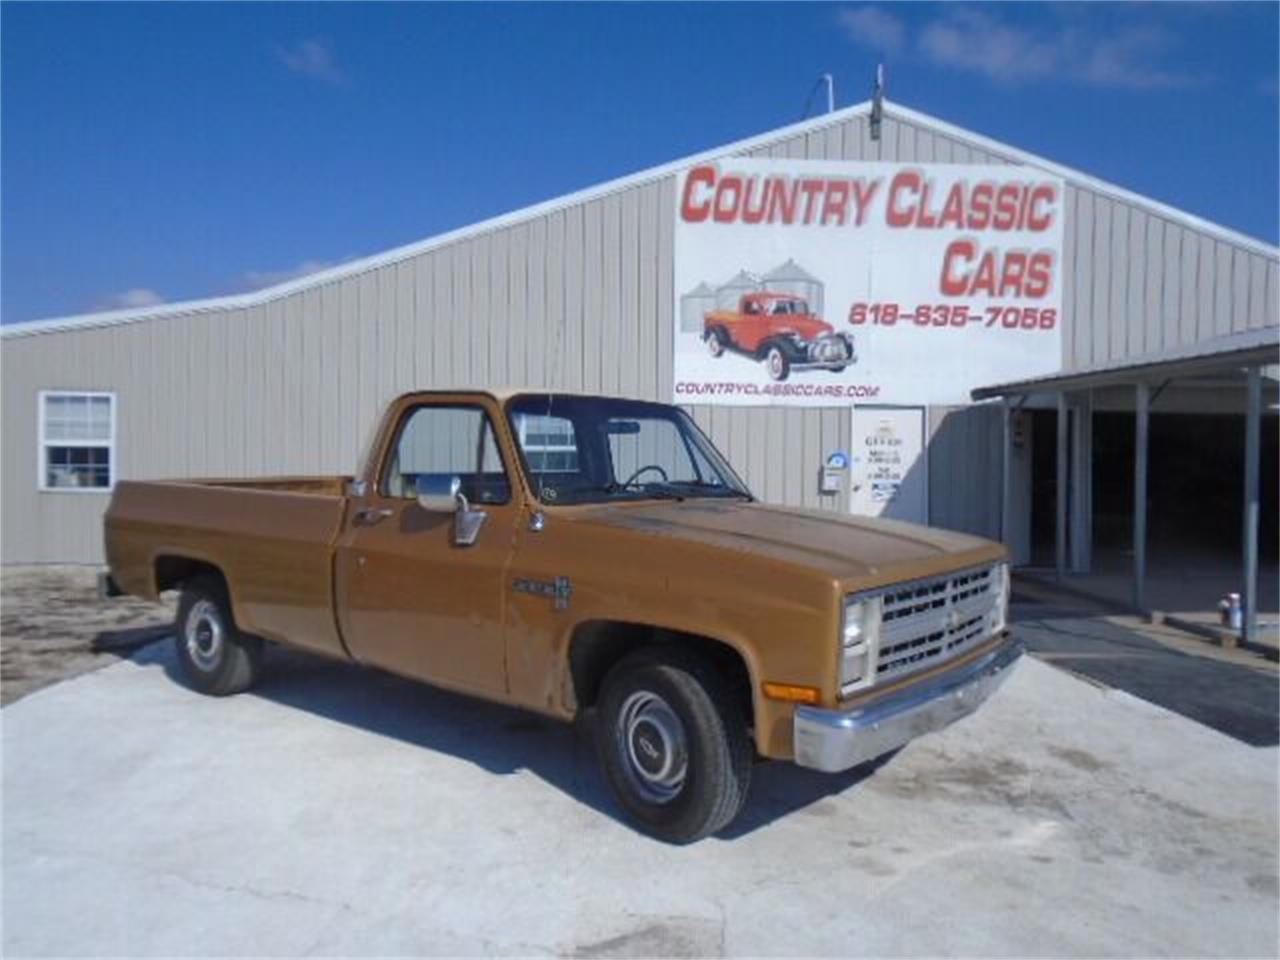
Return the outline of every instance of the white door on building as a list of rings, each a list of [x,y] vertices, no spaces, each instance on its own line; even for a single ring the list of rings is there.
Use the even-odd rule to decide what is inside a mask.
[[[854,407],[850,467],[851,510],[854,514],[889,518],[928,524],[928,482],[925,446],[925,411],[924,407],[860,406]]]

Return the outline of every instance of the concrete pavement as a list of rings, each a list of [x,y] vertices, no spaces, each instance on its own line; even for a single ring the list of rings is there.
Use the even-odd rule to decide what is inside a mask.
[[[256,692],[227,700],[205,699],[177,683],[169,644],[161,644],[119,664],[37,692],[3,710],[3,945],[5,955],[449,954],[670,955],[1134,955],[1275,956],[1277,948],[1277,750],[1250,746],[1152,705],[1026,658],[996,698],[974,717],[910,746],[870,776],[827,777],[780,764],[760,765],[744,819],[727,835],[684,848],[663,847],[619,822],[585,736],[577,730],[356,668],[273,650],[271,673]]]

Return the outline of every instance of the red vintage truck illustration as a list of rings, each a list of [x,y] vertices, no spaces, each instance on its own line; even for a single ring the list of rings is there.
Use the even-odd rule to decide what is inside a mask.
[[[741,296],[737,310],[714,310],[704,314],[703,338],[712,356],[719,357],[731,349],[764,362],[769,376],[776,381],[786,380],[791,370],[824,369],[839,372],[857,360],[850,335],[835,332],[834,328],[813,313],[805,299],[791,294],[772,292],[751,292]]]

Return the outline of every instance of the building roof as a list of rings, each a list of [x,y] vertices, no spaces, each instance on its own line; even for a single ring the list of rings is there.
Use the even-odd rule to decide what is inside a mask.
[[[0,325],[0,337],[6,338],[83,328],[101,327],[152,319],[194,315],[215,311],[250,307],[408,259],[447,245],[670,176],[695,164],[742,153],[785,139],[824,129],[870,113],[871,101],[865,102],[702,152],[378,254],[348,262],[332,268],[249,293],[223,297],[168,303],[140,308],[66,316]],[[911,109],[885,101],[884,116],[931,129],[940,134],[962,140],[1012,163],[1036,168],[1103,195],[1143,207],[1161,217],[1237,245],[1259,255],[1280,260],[1280,248],[1051,161]]]
[[[973,400],[1040,393],[1052,393],[1200,375],[1228,368],[1274,364],[1280,361],[1280,333],[1275,326],[1233,333],[1162,351],[1035,378],[977,388],[970,393]]]

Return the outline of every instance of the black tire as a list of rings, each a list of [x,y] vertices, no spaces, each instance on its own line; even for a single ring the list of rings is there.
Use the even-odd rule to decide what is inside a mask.
[[[776,342],[766,348],[763,359],[770,378],[777,382],[785,381],[789,375],[790,369],[790,361],[785,351]]]
[[[597,734],[603,766],[615,795],[639,830],[664,841],[681,844],[699,840],[722,829],[737,817],[747,798],[754,753],[740,705],[718,673],[703,660],[675,649],[650,648],[631,654],[615,665],[605,678],[599,703]],[[679,758],[681,751],[664,751],[669,744],[661,729],[647,719],[652,714],[642,713],[637,721],[630,705],[653,696],[678,719],[686,763],[678,785],[660,786],[671,795],[661,799],[654,796],[660,785],[645,778],[667,770],[668,756]],[[661,755],[648,775],[641,774],[638,755],[647,738],[660,754],[648,749],[650,758]]]
[[[175,626],[177,654],[187,681],[198,691],[213,696],[226,696],[244,691],[252,686],[262,670],[263,644],[260,638],[244,635],[236,628],[225,586],[219,578],[201,576],[183,585]]]
[[[705,334],[705,339],[710,355],[714,358],[718,358],[723,355],[727,348],[727,339],[722,330],[718,328],[713,328]]]

